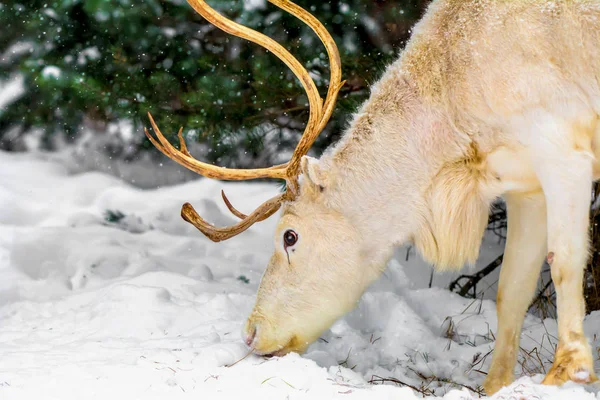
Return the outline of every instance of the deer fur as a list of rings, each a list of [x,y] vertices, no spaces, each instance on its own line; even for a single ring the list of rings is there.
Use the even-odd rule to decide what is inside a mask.
[[[490,395],[512,381],[522,321],[535,289],[539,268],[548,253],[558,297],[559,342],[554,364],[543,382],[557,385],[569,380],[588,382],[595,380],[591,351],[583,331],[584,305],[582,282],[588,249],[588,214],[592,180],[600,177],[599,151],[600,79],[600,1],[498,0],[434,0],[398,60],[387,68],[381,79],[373,86],[369,100],[359,109],[342,139],[319,159],[303,158],[301,192],[296,201],[285,204],[275,235],[275,251],[259,288],[256,305],[245,326],[245,338],[258,354],[284,354],[292,350],[301,352],[339,317],[352,308],[369,284],[381,274],[395,247],[412,241],[426,259],[442,270],[455,269],[476,261],[491,202],[504,195],[508,206],[508,239],[497,299],[499,321],[493,361],[484,386]],[[282,234],[289,228],[299,233],[299,241],[291,248],[284,249]]]

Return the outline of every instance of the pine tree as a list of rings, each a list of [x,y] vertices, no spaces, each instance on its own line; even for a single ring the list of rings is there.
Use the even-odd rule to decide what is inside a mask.
[[[32,128],[43,128],[46,147],[51,147],[53,135],[62,134],[71,141],[89,126],[104,127],[111,122],[126,120],[134,126],[136,151],[152,148],[142,134],[142,127],[148,124],[146,113],[151,111],[164,132],[175,132],[180,125],[185,128],[188,138],[206,144],[210,152],[201,156],[228,166],[270,164],[277,153],[288,151],[293,147],[304,126],[308,113],[306,98],[299,83],[280,61],[258,46],[228,35],[208,24],[183,0],[146,0],[140,3],[129,0],[27,0],[0,4],[0,52],[1,78],[22,74],[26,93],[0,112],[0,148],[11,149],[15,141],[14,128],[24,133]],[[342,131],[349,115],[368,94],[368,86],[395,56],[409,35],[409,30],[423,11],[425,1],[388,1],[356,0],[320,2],[304,0],[297,3],[315,14],[333,34],[342,54],[344,77],[348,82],[341,92],[340,101],[327,131],[316,145],[323,148]],[[310,29],[277,8],[260,0],[215,0],[210,3],[220,12],[279,41],[303,62],[315,77],[322,95],[327,91],[328,68],[326,53]]]

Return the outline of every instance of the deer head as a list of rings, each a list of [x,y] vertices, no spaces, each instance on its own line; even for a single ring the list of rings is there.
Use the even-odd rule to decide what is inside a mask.
[[[273,4],[303,21],[318,35],[328,52],[331,74],[327,97],[322,101],[314,82],[300,62],[278,43],[266,36],[223,17],[201,0],[188,0],[189,4],[208,21],[228,33],[252,41],[271,51],[289,67],[300,81],[308,97],[310,112],[305,130],[289,162],[285,164],[261,169],[229,169],[197,161],[188,151],[179,129],[179,150],[170,144],[157,127],[150,114],[149,118],[157,139],[146,130],[147,137],[162,153],[185,167],[206,177],[224,180],[246,180],[262,178],[282,179],[286,181],[285,192],[265,202],[248,216],[235,209],[222,191],[222,197],[229,210],[241,221],[231,227],[217,228],[201,218],[189,203],[183,204],[181,216],[210,239],[217,242],[231,238],[272,215],[283,206],[283,211],[275,233],[275,249],[260,285],[255,307],[244,327],[245,342],[258,354],[284,354],[290,351],[301,352],[340,316],[352,308],[372,277],[357,276],[356,272],[364,261],[357,244],[360,236],[350,222],[338,211],[328,205],[323,196],[331,176],[317,161],[305,155],[329,120],[342,85],[339,53],[334,41],[322,24],[307,11],[287,0],[268,0]],[[347,287],[340,293],[339,282],[343,282]]]

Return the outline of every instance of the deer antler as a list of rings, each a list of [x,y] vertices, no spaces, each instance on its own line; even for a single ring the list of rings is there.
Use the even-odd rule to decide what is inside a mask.
[[[230,227],[216,228],[201,218],[188,202],[182,206],[182,217],[193,225],[209,238],[216,242],[228,239],[242,232],[256,222],[262,221],[276,212],[284,201],[293,200],[298,192],[298,181],[300,160],[308,151],[327,123],[333,111],[339,90],[345,84],[341,80],[341,62],[336,44],[324,26],[312,15],[302,8],[288,0],[268,0],[273,4],[304,22],[313,30],[324,44],[329,56],[331,74],[329,87],[326,99],[322,101],[315,84],[308,72],[297,59],[278,43],[271,38],[228,19],[219,14],[203,0],[186,0],[194,9],[212,24],[232,35],[249,40],[265,48],[274,54],[288,66],[300,81],[307,94],[309,105],[309,118],[304,132],[291,158],[288,163],[267,168],[251,169],[229,169],[202,162],[192,157],[187,148],[180,129],[178,134],[180,145],[179,151],[168,141],[160,131],[149,112],[148,116],[158,141],[145,129],[146,136],[161,152],[181,165],[205,177],[226,180],[246,180],[262,178],[285,179],[287,184],[286,192],[269,199],[248,216],[235,209],[222,192],[223,199],[229,210],[242,221]]]
[[[256,222],[261,221],[271,216],[278,210],[285,199],[285,192],[268,200],[258,207],[254,212],[247,216],[238,223],[229,227],[221,228],[217,228],[210,224],[200,217],[191,204],[185,203],[182,207],[181,215],[183,219],[192,224],[206,236],[216,243],[230,238],[239,234],[247,229]]]

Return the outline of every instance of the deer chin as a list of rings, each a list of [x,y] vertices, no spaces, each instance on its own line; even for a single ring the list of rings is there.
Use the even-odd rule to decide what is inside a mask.
[[[283,356],[289,353],[294,352],[301,354],[306,350],[311,341],[303,339],[300,335],[289,332],[284,332],[273,328],[273,325],[260,318],[254,318],[250,316],[245,325],[243,331],[243,336],[247,345],[252,348],[254,353],[258,355],[270,357],[275,356]]]
[[[280,357],[292,352],[296,353],[301,354],[306,350],[307,345],[302,342],[298,341],[297,337],[293,336],[285,345],[268,340],[262,340],[258,339],[257,343],[252,344],[254,350],[253,351],[255,354],[267,357],[272,357],[276,356]]]

